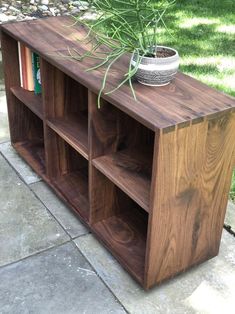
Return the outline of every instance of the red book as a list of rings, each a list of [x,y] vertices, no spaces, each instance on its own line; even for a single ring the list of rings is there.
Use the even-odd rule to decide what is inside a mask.
[[[32,91],[34,91],[34,80],[33,76],[32,59],[32,54],[30,49],[26,47],[25,49],[26,59],[26,65],[27,81],[27,90]]]

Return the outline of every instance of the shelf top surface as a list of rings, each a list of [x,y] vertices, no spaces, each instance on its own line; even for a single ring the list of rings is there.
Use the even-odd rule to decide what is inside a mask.
[[[111,94],[102,96],[107,100],[154,131],[162,130],[165,131],[170,131],[176,126],[183,127],[193,123],[201,122],[205,117],[215,117],[222,112],[235,110],[235,98],[224,94],[190,77],[179,72],[173,82],[166,86],[160,87],[148,87],[135,82],[134,85],[137,97],[137,101],[134,100],[130,89],[128,85],[123,86],[118,90]],[[70,17],[52,17],[50,18],[5,24],[1,26],[1,29],[16,39],[23,42],[49,62],[60,69],[68,75],[75,79],[92,91],[98,93],[101,86],[105,68],[95,70],[91,72],[86,72],[86,69],[96,64],[95,60],[87,59],[80,62],[67,57],[69,48],[71,52],[75,49],[81,54],[88,50],[88,44],[81,40],[86,35],[86,31],[84,27],[79,25],[74,25],[74,20]],[[122,78],[128,67],[130,56],[126,54],[114,64],[109,75],[105,92],[113,89]]]

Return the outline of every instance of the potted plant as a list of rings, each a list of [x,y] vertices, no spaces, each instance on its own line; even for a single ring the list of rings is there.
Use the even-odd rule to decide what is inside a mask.
[[[106,65],[106,69],[99,95],[99,100],[102,93],[105,89],[109,72],[113,64],[119,60],[124,54],[129,53],[130,57],[129,67],[121,82],[117,85],[115,89],[105,92],[105,94],[110,94],[126,83],[130,85],[134,98],[136,98],[132,83],[132,78],[135,77],[142,84],[153,86],[160,86],[168,84],[174,77],[177,72],[179,65],[179,56],[177,51],[171,48],[159,45],[158,40],[158,29],[160,25],[166,27],[165,22],[163,18],[168,8],[174,4],[176,0],[89,0],[90,7],[97,12],[97,18],[91,21],[87,22],[81,16],[75,17],[76,22],[85,24],[89,30],[87,35],[83,40],[92,40],[93,44],[92,48],[83,55],[79,55],[77,51],[70,51],[71,58],[81,61],[85,58],[90,58],[97,59],[98,63],[86,71],[90,71]]]

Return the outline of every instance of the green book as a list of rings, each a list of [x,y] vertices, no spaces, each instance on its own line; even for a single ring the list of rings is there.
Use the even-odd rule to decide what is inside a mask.
[[[40,60],[39,56],[35,53],[32,53],[32,62],[33,68],[34,86],[34,90],[35,94],[40,94],[42,92],[41,83],[40,66]]]

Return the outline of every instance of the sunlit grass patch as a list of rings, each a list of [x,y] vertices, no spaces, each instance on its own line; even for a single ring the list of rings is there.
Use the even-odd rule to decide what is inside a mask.
[[[203,18],[193,17],[191,18],[182,18],[182,20],[179,25],[180,28],[189,28],[189,29],[195,26],[202,25],[208,25],[219,24],[219,19]]]
[[[216,27],[216,31],[218,32],[230,34],[235,34],[235,25],[220,25]]]

